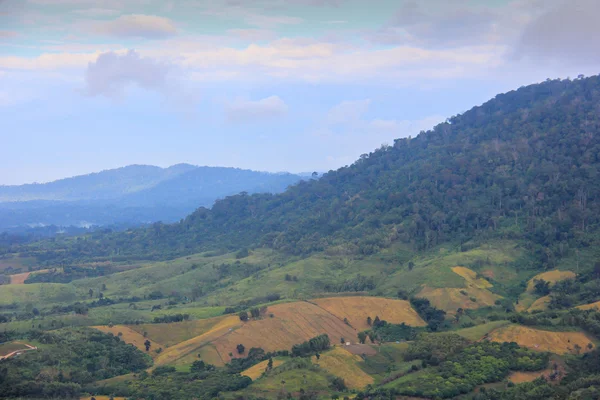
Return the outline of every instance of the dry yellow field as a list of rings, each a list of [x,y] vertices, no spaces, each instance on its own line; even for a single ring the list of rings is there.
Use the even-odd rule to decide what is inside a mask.
[[[404,300],[362,296],[357,296],[353,297],[342,297],[326,298],[311,300],[312,302],[341,320],[347,319],[354,329],[360,331],[369,329],[367,322],[367,317],[374,319],[376,316],[391,323],[399,324],[403,322],[412,326],[425,326],[426,324],[411,306],[409,302]],[[350,340],[355,341],[354,336]]]
[[[148,337],[164,345],[171,346],[182,342],[200,335],[211,330],[216,325],[223,320],[223,317],[217,317],[199,320],[193,320],[171,323],[169,323],[167,329],[164,324],[152,324],[130,325],[130,328],[142,334],[146,332]]]
[[[212,342],[222,359],[227,362],[231,359],[230,352],[237,356],[235,349],[238,344],[242,344],[248,349],[255,347],[262,347],[266,352],[289,349],[294,345],[321,334],[328,334],[332,344],[340,343],[342,337],[349,341],[357,342],[357,331],[343,322],[344,321],[319,306],[306,302],[295,302],[274,305],[268,308],[266,317],[245,323],[238,329],[227,333]],[[273,314],[273,318],[269,317],[268,314]]]
[[[517,325],[511,325],[492,331],[489,335],[489,339],[498,342],[515,342],[520,345],[534,350],[551,352],[556,354],[575,353],[575,344],[581,346],[581,352],[589,351],[588,344],[593,343],[591,339],[583,333],[579,332],[557,332],[540,330]]]
[[[464,278],[466,282],[468,287],[474,287],[482,289],[486,289],[494,286],[484,278],[477,278],[477,273],[469,268],[458,266],[456,266],[451,268],[453,272],[459,275]]]
[[[268,364],[268,359],[257,364],[242,372],[241,371],[241,375],[247,376],[254,380],[258,379],[266,369]],[[273,369],[280,365],[284,363],[285,361],[278,359],[273,359]]]
[[[80,400],[90,400],[93,398],[95,398],[97,400],[109,400],[110,398],[110,396],[98,395],[97,396],[93,396],[85,397],[80,398]],[[126,400],[126,398],[124,397],[114,397],[114,400]]]
[[[599,301],[597,302],[596,302],[589,304],[577,306],[576,308],[583,310],[595,309],[600,310],[600,301]]]
[[[363,361],[361,357],[353,354],[340,346],[336,346],[331,350],[321,355],[318,361],[315,356],[311,360],[330,373],[343,379],[350,389],[360,389],[374,382],[374,379],[360,368],[356,363]]]
[[[417,296],[427,298],[431,303],[435,307],[443,310],[450,314],[454,314],[458,308],[469,309],[474,309],[494,305],[496,300],[502,298],[488,290],[472,286],[467,288],[431,288],[425,285]],[[476,301],[471,300],[473,297]]]
[[[222,317],[218,317],[218,322],[209,330],[200,335],[172,346],[164,350],[155,360],[155,365],[160,365],[171,364],[187,356],[194,356],[186,358],[198,359],[197,355],[203,347],[225,335],[229,334],[241,327],[242,323],[238,316],[226,316]],[[219,365],[224,365],[223,359],[219,364],[213,356],[212,364]]]
[[[540,310],[541,311],[547,310],[549,303],[551,299],[552,298],[548,295],[535,300],[532,305],[527,308],[527,311],[531,312]]]
[[[551,283],[551,285],[559,281],[568,279],[572,279],[576,277],[575,273],[571,271],[564,271],[555,270],[546,272],[537,275],[530,280],[529,281],[527,287],[527,291],[534,291],[535,280],[543,280]]]
[[[151,341],[151,347],[148,353],[155,359],[157,355],[154,350],[158,349],[159,347],[163,347],[163,345],[149,338],[146,338],[141,334],[124,325],[116,325],[112,327],[104,326],[92,326],[96,329],[106,333],[111,333],[116,337],[120,331],[122,334],[121,339],[126,343],[132,344],[139,349],[145,352],[145,348],[144,343],[147,339]]]

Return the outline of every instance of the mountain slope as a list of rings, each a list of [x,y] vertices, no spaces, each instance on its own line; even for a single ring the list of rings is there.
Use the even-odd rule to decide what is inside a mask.
[[[494,236],[525,239],[541,263],[552,266],[558,258],[568,255],[569,248],[589,240],[589,233],[596,231],[600,211],[600,182],[597,178],[600,168],[600,130],[598,108],[600,101],[600,80],[597,76],[585,79],[548,81],[500,95],[413,138],[396,140],[394,144],[364,155],[352,165],[326,174],[320,180],[301,182],[280,195],[262,194],[232,196],[219,201],[209,210],[201,207],[182,222],[113,236],[98,236],[68,253],[77,257],[100,256],[111,252],[111,243],[120,242],[119,250],[123,257],[141,255],[163,258],[214,248],[237,248],[260,245],[299,255],[322,250],[341,253],[372,254],[396,241],[407,243],[415,250],[427,249],[447,241],[464,242],[476,236],[481,239]]]

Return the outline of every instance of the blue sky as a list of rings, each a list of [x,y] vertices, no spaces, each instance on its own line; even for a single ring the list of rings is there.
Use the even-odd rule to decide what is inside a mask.
[[[599,31],[600,2],[593,0],[478,0],[365,1],[349,0],[0,0],[0,158],[0,184],[40,182],[132,164],[170,165],[183,162],[201,165],[230,166],[270,171],[324,171],[352,163],[359,156],[395,139],[419,133],[502,92],[549,78],[596,74],[600,62]]]

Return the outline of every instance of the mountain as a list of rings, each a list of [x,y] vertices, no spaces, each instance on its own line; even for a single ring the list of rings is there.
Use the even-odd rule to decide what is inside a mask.
[[[20,230],[24,227],[32,227],[53,225],[82,227],[116,225],[136,225],[160,221],[169,222],[179,220],[200,206],[210,207],[216,199],[242,192],[254,193],[261,192],[281,192],[288,186],[299,181],[301,176],[284,173],[274,174],[233,168],[199,167],[186,164],[178,164],[168,168],[140,165],[135,165],[61,180],[44,184],[32,184],[17,186],[0,186],[0,230]]]
[[[415,137],[396,140],[393,146],[385,146],[361,157],[352,165],[323,175],[319,180],[302,181],[280,194],[242,194],[218,200],[211,209],[200,208],[179,223],[88,241],[85,254],[106,255],[108,242],[119,241],[122,254],[163,257],[217,248],[240,248],[246,246],[264,246],[298,255],[335,248],[342,244],[358,254],[372,254],[396,242],[406,243],[416,250],[424,250],[446,242],[462,242],[481,236],[525,239],[541,262],[549,267],[596,232],[600,216],[600,123],[597,111],[600,100],[600,78],[594,77],[575,80],[551,80],[502,94]]]
[[[21,236],[0,235],[0,357],[5,368],[0,368],[0,398],[78,398],[109,394],[126,398],[204,399],[310,399],[351,397],[362,399],[410,398],[491,400],[596,399],[600,390],[600,184],[600,77],[586,79],[549,81],[500,95],[413,138],[401,139],[362,156],[353,165],[296,184],[279,194],[240,193],[217,200],[212,208],[199,208],[180,222],[112,232],[108,228],[70,238],[62,235],[31,243]],[[208,172],[196,177],[191,170],[119,199],[158,205],[175,201],[175,197],[221,188]],[[231,181],[254,182],[246,171],[229,171]]]

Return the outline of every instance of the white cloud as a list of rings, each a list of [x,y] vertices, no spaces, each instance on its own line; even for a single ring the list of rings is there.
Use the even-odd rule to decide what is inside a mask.
[[[121,38],[134,37],[152,39],[161,39],[176,35],[178,31],[173,21],[168,18],[150,15],[134,14],[121,16],[113,21],[94,24],[93,30],[98,33]]]
[[[226,104],[225,110],[227,119],[232,122],[245,122],[279,117],[287,114],[288,107],[284,101],[277,96],[272,96],[255,101],[239,98]]]
[[[333,107],[328,113],[326,117],[327,124],[348,124],[361,119],[364,114],[368,111],[371,103],[371,99],[363,99],[365,100],[349,101],[345,101]]]
[[[597,20],[600,13],[600,3],[596,0],[570,0],[562,2],[544,13],[530,23],[524,31],[515,51],[516,57],[528,59],[537,62],[541,60],[565,64],[587,66],[591,65],[597,66],[600,61],[600,48],[597,43],[600,36],[600,25]]]
[[[99,56],[95,62],[89,64],[85,75],[86,93],[93,96],[102,95],[113,97],[121,95],[128,86],[134,84],[146,89],[162,91],[167,87],[167,77],[170,66],[162,64],[151,59],[142,58],[134,51],[129,51],[124,54],[119,54],[112,52],[104,53]]]
[[[274,31],[263,29],[231,29],[226,32],[232,36],[243,40],[252,42],[273,40],[277,37]]]
[[[89,17],[101,17],[112,16],[116,15],[120,13],[120,11],[115,9],[101,8],[90,8],[88,9],[84,9],[74,10],[73,13]]]

